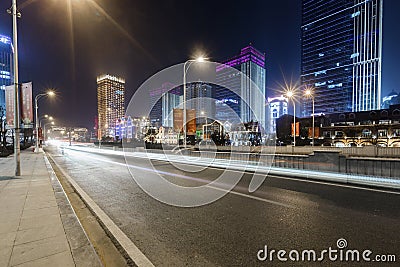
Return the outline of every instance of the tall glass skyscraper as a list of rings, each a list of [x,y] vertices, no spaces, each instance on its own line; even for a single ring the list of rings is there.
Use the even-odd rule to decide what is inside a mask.
[[[216,80],[218,85],[215,92],[216,102],[216,118],[222,121],[228,121],[234,123],[240,118],[241,122],[257,121],[265,128],[265,106],[266,102],[265,95],[266,80],[265,59],[265,55],[250,45],[242,49],[240,54],[228,60],[223,62],[224,64],[217,67],[216,72]],[[257,87],[261,91],[262,97],[256,93]]]
[[[302,5],[301,80],[303,86],[314,88],[315,113],[352,112],[380,109],[381,95],[382,32],[382,20],[383,0],[303,0]],[[309,116],[312,112],[311,101],[304,101],[303,116]]]
[[[0,107],[3,107],[5,110],[5,86],[11,85],[13,83],[12,68],[12,56],[13,58],[12,51],[12,45],[11,38],[8,37],[3,35],[0,35]]]
[[[162,102],[162,97],[163,95],[168,93],[176,95],[182,95],[182,87],[180,86],[176,86],[176,85],[169,82],[166,82],[161,85],[162,86],[157,88],[153,88],[149,90],[150,104],[151,102],[153,106],[151,108],[149,116],[151,124],[157,127],[162,126],[167,126],[163,124],[164,122],[165,117],[163,117]]]

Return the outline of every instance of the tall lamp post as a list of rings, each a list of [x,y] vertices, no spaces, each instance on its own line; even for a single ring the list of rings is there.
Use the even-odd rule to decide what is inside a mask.
[[[293,146],[296,146],[296,108],[294,96],[294,92],[292,91],[288,91],[287,93],[287,97],[293,101],[293,109],[294,107],[293,116]]]
[[[11,9],[7,10],[12,16],[13,26],[13,64],[14,84],[15,88],[14,93],[14,122],[15,136],[14,147],[15,169],[15,176],[21,176],[20,165],[20,124],[19,126],[20,121],[19,106],[20,106],[19,99],[18,63],[18,47],[17,24],[17,20],[21,15],[17,9],[17,5],[16,0],[12,0],[12,4]]]
[[[39,131],[38,133],[39,127],[38,110],[38,101],[41,97],[48,96],[53,96],[56,94],[52,91],[47,91],[49,92],[39,94],[35,96],[35,118],[36,126],[35,124],[36,132],[36,139],[35,152],[39,152]]]
[[[315,101],[313,93],[314,92],[310,89],[306,89],[305,94],[308,97],[312,99],[312,146],[314,146],[315,128]]]
[[[56,122],[52,121],[51,122],[44,124],[44,126],[43,130],[44,128],[43,133],[43,141],[45,142],[47,134],[46,133],[46,126],[49,125],[54,125],[55,123]]]
[[[186,112],[186,76],[187,72],[190,67],[192,63],[197,62],[203,62],[206,60],[205,58],[201,56],[196,59],[192,59],[188,60],[184,63],[183,70],[183,122],[184,142],[184,147],[186,150],[187,144],[187,134],[186,125],[187,121]],[[190,64],[187,66],[188,62]]]

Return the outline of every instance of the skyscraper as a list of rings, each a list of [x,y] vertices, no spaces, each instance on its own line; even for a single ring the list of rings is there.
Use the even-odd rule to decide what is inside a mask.
[[[12,68],[12,43],[10,38],[6,36],[2,35],[0,35],[0,107],[3,107],[5,110],[5,86],[11,85],[13,83]]]
[[[266,82],[265,55],[250,45],[242,49],[240,54],[230,59],[223,62],[224,64],[217,67],[216,72],[216,83],[223,86],[217,86],[215,95],[216,97],[216,119],[223,121],[237,122],[238,118],[242,122],[258,121],[265,128],[265,92]],[[255,92],[259,89],[263,97]]]
[[[382,37],[382,20],[383,0],[338,0],[332,1],[302,0],[302,36],[301,81],[303,86],[314,88],[315,113],[325,113],[374,110],[380,108],[381,90]],[[303,115],[310,115],[312,111],[311,101],[304,101]]]
[[[155,126],[162,126],[163,124],[162,98],[163,94],[169,93],[177,95],[181,95],[182,91],[181,87],[177,87],[177,86],[169,82],[166,82],[161,85],[161,87],[155,88],[150,89],[149,92],[150,98],[150,102],[152,105],[149,116],[151,124]]]
[[[195,82],[193,83],[187,84],[187,95],[186,93],[187,101],[187,109],[192,109],[196,111],[196,115],[197,121],[202,121],[200,122],[205,123],[205,116],[209,118],[215,118],[215,100],[213,97],[212,87],[210,84],[203,82]]]
[[[276,132],[276,119],[280,118],[282,116],[287,114],[288,112],[288,98],[284,97],[285,96],[282,96],[278,97],[268,98],[268,103],[270,108],[268,114],[269,124],[267,128],[268,129],[270,134],[275,134]]]
[[[124,100],[125,94],[125,79],[105,74],[97,77],[98,119],[99,136],[114,136],[114,133],[117,120],[122,118],[125,114]]]
[[[176,92],[167,92],[162,95],[162,122],[162,126],[167,127],[173,127],[173,111],[175,108],[179,108],[179,107],[183,102],[183,96],[179,94],[176,94]]]

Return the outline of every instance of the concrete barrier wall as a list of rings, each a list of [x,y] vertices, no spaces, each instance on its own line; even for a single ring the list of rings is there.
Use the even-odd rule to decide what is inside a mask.
[[[285,146],[279,147],[247,147],[241,146],[243,147],[218,147],[218,151],[229,151],[231,150],[235,152],[258,152],[273,154],[273,153],[280,154],[294,154],[307,155],[312,154],[314,150],[323,151],[340,151],[344,155],[349,156],[372,157],[400,158],[400,147],[379,147],[375,146],[353,147],[321,147],[323,146],[316,147],[312,147],[308,146],[300,147]]]
[[[384,158],[362,157],[347,156],[343,152],[337,149],[318,149],[316,152],[312,147],[308,148],[302,147],[304,154],[309,148],[312,153],[300,155],[287,153],[285,154],[264,153],[257,153],[257,151],[250,152],[229,152],[201,151],[203,152],[188,150],[182,153],[192,156],[225,159],[229,159],[241,161],[246,161],[256,164],[271,165],[275,167],[322,171],[327,172],[362,175],[396,178],[400,180],[400,158]],[[147,150],[148,153],[175,154],[177,151],[153,149],[155,150]],[[370,152],[375,147],[365,147],[357,149],[365,149],[364,152]],[[136,148],[131,151],[145,152],[144,148]],[[396,148],[387,148],[391,150]],[[291,149],[292,147],[287,147]]]
[[[276,167],[297,169],[312,170],[327,172],[353,174],[373,176],[384,177],[390,177],[400,179],[400,159],[382,158],[350,157],[344,155],[339,151],[314,151],[314,153],[307,155],[302,155],[280,154],[275,155],[271,154],[224,152],[201,152],[201,154],[202,157],[215,157],[219,159],[228,159],[253,162],[255,163],[259,161],[260,163],[265,165],[272,162],[272,166]],[[197,157],[201,155],[198,151],[188,151],[189,155]]]

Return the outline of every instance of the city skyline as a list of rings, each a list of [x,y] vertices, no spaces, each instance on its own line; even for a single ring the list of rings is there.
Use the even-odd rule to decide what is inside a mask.
[[[400,0],[260,0],[256,1],[118,0],[0,0],[0,215],[0,266],[259,266],[330,266],[398,264],[400,257],[400,239],[397,234],[400,223],[400,90],[397,79],[400,37],[398,28]],[[6,115],[3,109],[3,87],[5,91]]]
[[[276,84],[283,82],[284,77],[288,80],[298,80],[300,76],[300,52],[301,2],[290,0],[276,2],[264,1],[257,3],[259,8],[253,9],[255,13],[250,17],[241,13],[238,7],[227,5],[223,2],[213,5],[212,11],[206,10],[209,18],[216,18],[223,14],[240,14],[246,19],[244,24],[234,20],[226,25],[215,24],[212,19],[199,22],[190,20],[185,16],[185,24],[181,25],[178,18],[165,20],[164,9],[171,18],[185,10],[194,10],[192,15],[202,15],[208,3],[187,3],[176,1],[166,4],[157,4],[156,10],[152,3],[132,4],[125,0],[113,4],[98,0],[98,4],[106,13],[87,3],[72,3],[73,28],[67,23],[66,4],[52,3],[43,10],[43,4],[36,2],[29,4],[19,1],[22,17],[19,21],[20,53],[20,71],[21,81],[33,80],[34,95],[48,88],[56,88],[60,94],[59,100],[44,105],[41,110],[44,114],[51,112],[65,124],[76,123],[89,128],[93,128],[93,119],[96,114],[96,85],[93,79],[100,73],[110,72],[125,77],[127,81],[127,100],[141,83],[162,68],[181,62],[196,55],[200,51],[205,53],[211,60],[222,61],[228,58],[243,46],[252,43],[259,49],[266,52],[267,72],[267,91],[268,97],[280,87]],[[399,37],[396,33],[396,11],[400,5],[397,1],[386,0],[384,7],[384,33],[385,39],[383,49],[383,96],[396,89],[395,60],[400,56],[395,44]],[[11,19],[5,11],[0,16],[0,33],[11,36]],[[149,58],[131,39],[132,36],[153,54],[153,59]],[[139,15],[134,19],[121,17],[125,9]],[[154,22],[143,16],[150,8],[154,13]],[[126,32],[114,30],[119,28],[105,15],[108,13]],[[42,36],[58,36],[51,42],[45,42]],[[63,103],[70,103],[77,107],[74,111],[66,112],[68,105]],[[3,1],[0,5],[2,10],[7,10],[9,4]],[[132,21],[140,22],[141,27],[132,26]],[[103,36],[107,36],[107,40],[96,42]],[[44,20],[38,20],[36,16],[42,16]],[[162,39],[165,45],[158,47]],[[102,57],[94,56],[102,52]],[[229,28],[236,28],[232,33]]]

